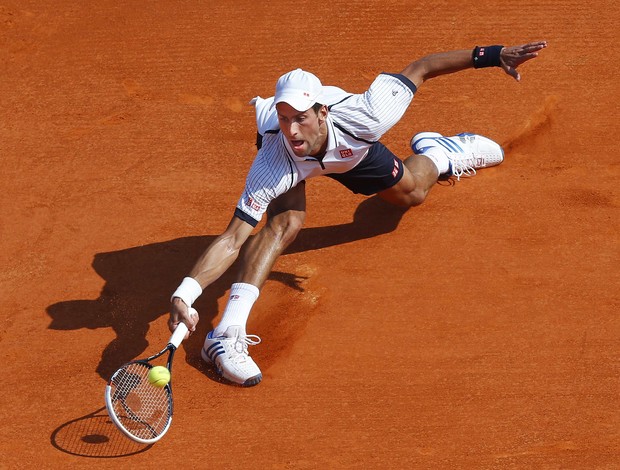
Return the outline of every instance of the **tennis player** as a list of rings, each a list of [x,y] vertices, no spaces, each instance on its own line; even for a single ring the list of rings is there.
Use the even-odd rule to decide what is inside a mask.
[[[246,324],[255,301],[277,258],[295,238],[303,225],[306,213],[305,179],[322,175],[335,179],[355,193],[367,195],[377,194],[386,201],[402,207],[411,207],[421,204],[440,177],[473,176],[479,169],[497,165],[503,161],[503,151],[497,143],[483,136],[466,133],[448,137],[432,132],[417,133],[411,140],[413,155],[402,161],[380,142],[381,137],[401,119],[419,87],[431,78],[473,68],[499,67],[519,82],[518,66],[536,57],[547,44],[542,41],[509,47],[497,45],[432,54],[415,61],[396,74],[380,73],[363,94],[352,94],[333,86],[323,86],[319,78],[307,71],[296,69],[281,76],[276,84],[274,96],[267,99],[257,97],[252,100],[256,110],[258,152],[247,177],[245,186],[228,227],[205,251],[171,297],[169,326],[172,330],[182,321],[194,332],[198,320],[196,316],[189,317],[188,310],[205,288],[222,275],[237,258],[241,248],[263,216],[267,215],[266,225],[248,242],[236,282],[231,286],[230,295],[220,322],[206,337],[202,351],[203,360],[214,364],[221,376],[238,385],[249,386],[258,384],[262,378],[261,371],[248,353],[248,346],[260,343],[259,337],[246,334]]]

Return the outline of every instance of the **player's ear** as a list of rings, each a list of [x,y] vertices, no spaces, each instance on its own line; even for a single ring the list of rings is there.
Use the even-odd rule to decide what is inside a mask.
[[[328,109],[327,105],[322,105],[317,114],[318,114],[319,120],[319,124],[323,124],[325,121],[328,114]]]

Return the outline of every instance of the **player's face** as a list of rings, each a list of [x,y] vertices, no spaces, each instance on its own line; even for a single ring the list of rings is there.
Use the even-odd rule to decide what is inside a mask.
[[[292,150],[298,157],[318,155],[324,151],[327,143],[327,128],[325,124],[325,119],[327,115],[327,109],[324,105],[317,114],[312,108],[303,112],[299,112],[287,103],[282,102],[276,105],[280,129],[288,141]]]

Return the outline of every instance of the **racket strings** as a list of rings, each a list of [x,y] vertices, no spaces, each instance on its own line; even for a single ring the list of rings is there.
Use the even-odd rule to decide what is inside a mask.
[[[128,432],[140,439],[151,439],[157,437],[165,431],[172,416],[172,405],[169,386],[161,388],[152,385],[148,379],[149,368],[146,364],[138,363],[131,363],[119,370],[111,380],[111,399],[113,410],[121,424]]]

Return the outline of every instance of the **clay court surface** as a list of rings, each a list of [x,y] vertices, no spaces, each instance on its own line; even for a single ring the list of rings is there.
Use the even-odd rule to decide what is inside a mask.
[[[305,469],[326,468],[615,469],[620,467],[618,127],[618,4],[612,1],[456,2],[335,0],[321,4],[277,0],[264,5],[253,1],[91,2],[0,0],[0,305],[1,395],[0,468],[144,468]],[[404,213],[375,200],[354,195],[328,178],[309,180],[307,225],[296,242],[278,262],[251,316],[249,330],[264,341],[250,351],[264,373],[263,383],[248,390],[220,383],[198,357],[202,341],[222,311],[233,276],[232,271],[206,290],[195,306],[202,316],[198,332],[181,346],[174,365],[175,414],[171,429],[160,442],[148,448],[128,441],[108,422],[102,398],[106,380],[122,362],[158,351],[167,341],[168,297],[205,247],[228,223],[255,153],[252,96],[271,96],[278,76],[298,66],[314,72],[326,83],[362,93],[380,71],[399,72],[413,59],[432,52],[498,43],[512,45],[544,38],[550,43],[538,59],[521,68],[523,79],[518,84],[498,69],[471,71],[430,81],[421,88],[406,116],[382,140],[396,153],[406,158],[410,136],[419,131],[482,133],[505,145],[506,163],[455,184],[437,185],[424,205]]]

